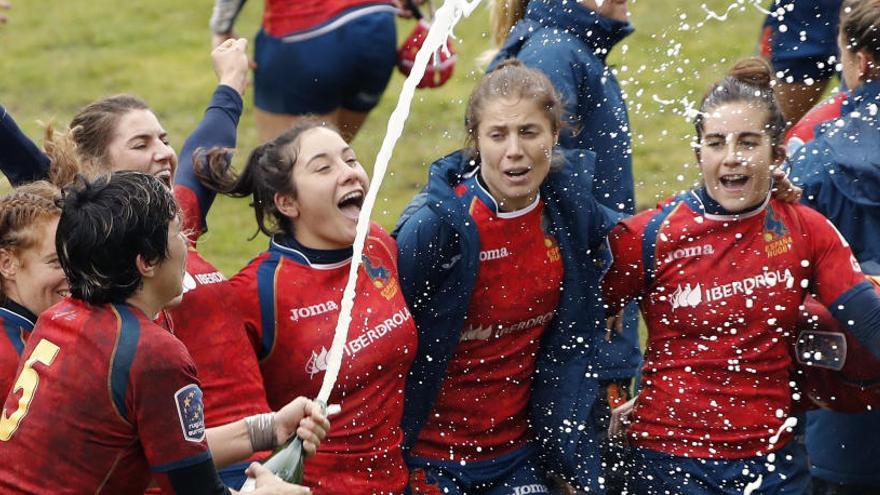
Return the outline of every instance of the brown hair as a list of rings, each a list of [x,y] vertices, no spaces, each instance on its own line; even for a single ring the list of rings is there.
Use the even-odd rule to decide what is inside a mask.
[[[851,52],[865,50],[873,60],[880,60],[880,0],[847,0],[842,4],[840,12],[840,32],[847,44],[846,48]]]
[[[505,41],[513,26],[524,17],[529,0],[493,0],[490,5],[490,29],[492,40],[496,46],[501,46]]]
[[[107,155],[108,147],[115,134],[115,129],[122,117],[129,112],[135,110],[150,110],[149,106],[141,99],[127,94],[121,94],[100,99],[87,105],[75,115],[66,131],[56,132],[51,125],[46,127],[45,138],[45,150],[51,161],[50,177],[53,183],[61,185],[71,183],[77,174],[93,177],[106,171]]]
[[[296,199],[297,194],[296,187],[292,180],[292,172],[298,156],[298,140],[304,132],[319,127],[327,128],[339,133],[335,126],[314,118],[307,118],[299,121],[292,127],[276,138],[255,148],[251,153],[241,173],[237,174],[230,168],[231,150],[224,148],[216,148],[203,152],[198,151],[194,166],[196,174],[204,186],[217,192],[233,197],[253,196],[252,204],[259,231],[269,236],[279,233],[293,233],[293,226],[291,220],[277,209],[274,200],[275,194],[288,195]]]
[[[727,76],[713,85],[704,96],[694,122],[698,141],[702,139],[706,114],[721,106],[736,103],[745,103],[763,108],[767,113],[765,126],[771,139],[771,143],[774,148],[781,145],[783,136],[786,129],[786,123],[772,88],[773,82],[773,76],[772,69],[765,59],[758,57],[750,57],[738,61],[729,71]]]
[[[46,181],[35,181],[14,189],[0,199],[0,249],[18,253],[34,247],[38,241],[35,227],[39,224],[60,217],[61,210],[57,202],[61,194],[57,187]],[[1,286],[4,280],[0,273],[0,299],[6,299]]]
[[[563,114],[563,107],[560,96],[545,74],[535,69],[529,68],[517,59],[508,59],[503,61],[492,71],[483,77],[469,98],[465,119],[467,133],[465,147],[476,156],[476,140],[484,109],[488,102],[501,98],[529,99],[535,102],[543,111],[550,124],[553,132],[558,133],[564,125],[562,118]]]

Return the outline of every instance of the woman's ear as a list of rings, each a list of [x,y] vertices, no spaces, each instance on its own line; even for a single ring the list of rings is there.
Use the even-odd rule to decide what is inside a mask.
[[[296,219],[299,214],[298,203],[294,198],[287,194],[275,193],[273,200],[278,211],[285,216],[292,219]]]
[[[142,255],[137,255],[135,262],[136,262],[136,266],[142,278],[151,278],[154,276],[157,264],[153,264],[146,261]]]
[[[19,261],[16,255],[9,249],[3,248],[5,249],[0,249],[0,275],[2,275],[3,279],[8,280],[13,279],[17,273],[17,270],[19,266]]]

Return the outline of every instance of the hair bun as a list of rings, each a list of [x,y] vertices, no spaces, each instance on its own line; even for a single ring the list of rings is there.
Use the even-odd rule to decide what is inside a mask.
[[[728,75],[742,82],[761,88],[770,88],[774,78],[772,69],[770,65],[764,58],[756,57],[749,57],[740,60],[729,70]]]

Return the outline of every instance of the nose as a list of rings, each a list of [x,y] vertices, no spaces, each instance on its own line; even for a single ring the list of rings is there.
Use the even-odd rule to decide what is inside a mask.
[[[171,146],[165,143],[160,141],[155,150],[153,156],[153,160],[156,162],[166,162],[171,161],[175,154],[174,150]]]
[[[728,143],[726,143],[725,149],[725,153],[723,163],[729,166],[734,166],[742,164],[743,158],[741,151],[738,147],[737,143],[734,139],[730,139]]]
[[[353,167],[343,161],[341,164],[342,166],[341,171],[339,175],[339,183],[342,185],[348,184],[354,182],[358,180],[359,172],[359,167]]]
[[[507,158],[512,159],[516,159],[522,156],[523,154],[522,148],[519,135],[514,133],[509,136],[505,152]]]

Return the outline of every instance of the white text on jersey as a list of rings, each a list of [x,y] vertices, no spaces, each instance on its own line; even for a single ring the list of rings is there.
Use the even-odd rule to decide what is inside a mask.
[[[326,302],[300,308],[292,308],[290,311],[290,320],[295,321],[312,317],[332,311],[336,311],[339,309],[338,304],[334,301],[331,300]]]

